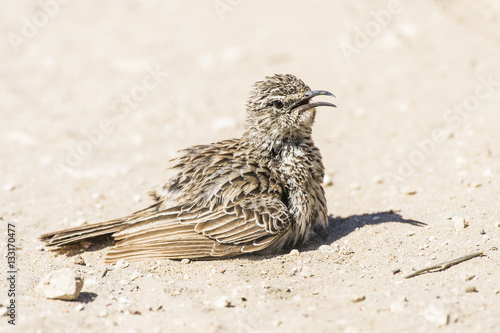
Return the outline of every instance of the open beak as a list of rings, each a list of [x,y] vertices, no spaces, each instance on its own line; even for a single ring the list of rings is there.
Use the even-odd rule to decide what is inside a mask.
[[[324,95],[336,97],[333,94],[327,91],[323,90],[314,90],[305,93],[303,98],[296,103],[290,108],[292,109],[301,112],[305,111],[309,109],[314,108],[319,106],[323,106],[336,107],[336,105],[327,102],[323,102],[309,103],[309,100],[314,97],[320,95]]]

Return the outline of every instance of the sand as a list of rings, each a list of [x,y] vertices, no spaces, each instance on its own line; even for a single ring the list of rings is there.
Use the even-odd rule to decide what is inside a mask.
[[[201,2],[120,1],[88,2],[46,0],[3,3],[1,12],[0,125],[0,243],[3,277],[0,288],[0,330],[32,332],[498,332],[500,325],[500,129],[500,6],[494,2],[378,1],[331,2],[243,1],[220,0]],[[246,99],[252,83],[274,73],[294,73],[314,89],[333,91],[338,109],[319,108],[313,136],[322,153],[329,180],[326,189],[330,219],[329,230],[293,252],[264,257],[256,255],[227,260],[181,262],[168,260],[122,263],[117,266],[104,264],[107,242],[83,244],[88,251],[55,252],[44,248],[37,238],[46,232],[122,216],[149,205],[148,190],[168,179],[167,163],[180,148],[240,136],[244,129]],[[50,300],[35,288],[46,273],[68,266],[86,279],[77,301]],[[414,271],[479,251],[483,255],[442,270],[404,279]],[[15,298],[9,296],[7,244],[16,244]],[[8,307],[15,300],[15,326],[9,324]],[[8,223],[16,227],[11,241],[8,234]]]

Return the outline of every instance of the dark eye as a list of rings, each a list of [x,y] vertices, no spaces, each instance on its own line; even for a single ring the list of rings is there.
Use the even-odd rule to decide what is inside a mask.
[[[273,106],[278,109],[282,109],[284,106],[283,102],[279,100],[277,100],[273,102]]]

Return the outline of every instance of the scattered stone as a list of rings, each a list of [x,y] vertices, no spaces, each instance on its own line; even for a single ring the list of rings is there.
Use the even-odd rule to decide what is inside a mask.
[[[393,275],[397,275],[396,274],[401,272],[401,269],[400,268],[396,268],[391,271]]]
[[[443,326],[447,325],[449,323],[450,315],[449,311],[442,305],[441,305],[435,303],[431,304],[425,309],[424,313],[424,317],[429,321],[437,324]]]
[[[333,186],[334,182],[333,184],[333,179],[331,175],[327,173],[326,175],[325,173],[323,184],[324,187],[328,187]]]
[[[118,269],[122,269],[127,267],[131,264],[130,263],[123,259],[118,260],[115,264],[115,268]]]
[[[372,182],[376,184],[382,184],[384,183],[384,179],[381,175],[377,175],[372,178]]]
[[[413,195],[417,194],[417,190],[413,189],[406,188],[402,189],[402,194],[407,195]]]
[[[137,270],[135,270],[130,276],[130,280],[132,281],[140,277],[142,277],[142,274]]]
[[[304,278],[306,278],[314,276],[313,270],[308,266],[303,266],[300,272],[300,275]]]
[[[74,309],[75,311],[76,312],[81,311],[85,308],[84,304],[80,303],[81,304],[76,305]]]
[[[81,255],[76,255],[73,259],[73,261],[75,264],[85,266],[86,264],[84,260]]]
[[[474,286],[468,286],[465,290],[466,293],[473,293],[478,292],[477,288]]]
[[[192,261],[189,259],[185,258],[180,261],[182,265],[183,264],[188,264]]]
[[[72,300],[77,299],[84,283],[84,279],[71,268],[65,268],[50,272],[41,279],[37,289],[41,291],[46,297],[51,299]]]
[[[408,237],[416,235],[415,234],[415,232],[411,231],[407,233],[407,235]]]
[[[86,250],[93,244],[89,241],[83,241],[80,243],[83,250]]]
[[[6,315],[8,311],[7,308],[8,307],[2,306],[4,305],[0,305],[0,317],[2,317]]]
[[[4,186],[3,188],[5,192],[13,191],[16,187],[17,186],[13,183],[9,183],[5,185]]]
[[[452,219],[453,224],[454,222],[454,226],[455,230],[459,231],[462,229],[466,228],[468,225],[468,224],[463,216],[455,216]]]
[[[354,303],[356,303],[364,301],[366,298],[366,296],[362,295],[354,297],[350,300]]]
[[[301,253],[296,249],[292,249],[289,254],[293,256],[297,256]]]
[[[226,296],[222,296],[214,302],[214,306],[217,308],[221,308],[230,307],[232,306],[230,301],[228,297]]]

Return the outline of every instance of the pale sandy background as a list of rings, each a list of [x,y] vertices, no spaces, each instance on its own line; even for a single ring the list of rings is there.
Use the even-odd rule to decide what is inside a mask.
[[[500,5],[494,1],[301,1],[93,1],[35,1],[3,1],[0,6],[0,168],[1,266],[6,270],[6,222],[16,224],[18,252],[17,328],[24,332],[190,332],[498,332],[500,328],[500,178]],[[252,83],[274,73],[294,73],[313,88],[335,92],[338,110],[319,109],[313,137],[321,150],[331,183],[326,189],[331,223],[329,232],[293,254],[206,262],[142,261],[108,271],[103,278],[105,249],[95,244],[81,254],[87,266],[76,265],[73,257],[43,250],[37,238],[43,232],[121,216],[148,205],[147,190],[166,180],[167,161],[182,147],[238,136],[244,131],[245,102]],[[78,302],[46,300],[34,290],[41,277],[49,271],[68,266],[80,271],[87,281]],[[417,269],[481,250],[485,255],[439,272],[404,280],[405,275]],[[0,305],[8,305],[5,279],[0,282]],[[469,227],[456,228],[452,215],[464,217]],[[0,330],[12,328],[5,317],[0,317]]]

